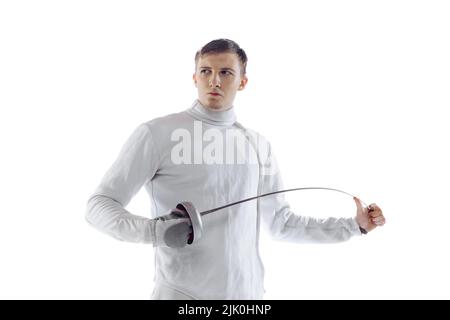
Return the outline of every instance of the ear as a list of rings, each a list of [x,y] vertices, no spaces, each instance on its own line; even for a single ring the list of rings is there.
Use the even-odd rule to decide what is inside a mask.
[[[194,73],[193,76],[194,85],[197,87],[197,84],[196,73]]]
[[[248,79],[246,75],[245,75],[241,77],[240,85],[238,89],[238,91],[240,91],[244,89],[248,81]]]

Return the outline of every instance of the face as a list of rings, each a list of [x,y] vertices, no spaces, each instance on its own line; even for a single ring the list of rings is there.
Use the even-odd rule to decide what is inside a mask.
[[[239,57],[234,53],[219,53],[217,54],[208,54],[198,59],[195,73],[193,76],[194,82],[198,90],[198,98],[202,105],[213,111],[224,111],[232,107],[236,92],[244,89],[247,82],[247,77],[241,74],[241,67]]]

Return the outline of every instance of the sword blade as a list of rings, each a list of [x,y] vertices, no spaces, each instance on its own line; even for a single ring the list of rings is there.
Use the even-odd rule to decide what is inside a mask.
[[[343,193],[352,197],[356,197],[355,196],[351,194],[341,190],[333,188],[321,187],[303,187],[299,188],[296,188],[281,190],[273,192],[263,194],[238,201],[225,205],[208,210],[199,213],[202,217],[203,216],[220,210],[229,207],[242,203],[260,198],[275,194],[301,190],[328,190]],[[361,202],[365,207],[369,207],[362,201]]]

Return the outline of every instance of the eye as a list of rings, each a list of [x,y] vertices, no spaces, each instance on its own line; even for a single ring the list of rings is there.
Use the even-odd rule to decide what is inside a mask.
[[[233,75],[233,73],[229,71],[225,70],[221,71],[221,74],[229,76],[227,75]]]
[[[204,69],[200,70],[201,75],[202,74],[206,74],[210,72],[211,71],[207,69]]]

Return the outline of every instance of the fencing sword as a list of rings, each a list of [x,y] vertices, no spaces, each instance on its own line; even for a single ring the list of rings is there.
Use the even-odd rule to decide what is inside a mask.
[[[181,210],[187,213],[189,219],[190,219],[193,230],[187,244],[191,244],[196,241],[200,239],[203,231],[202,217],[211,213],[233,206],[249,201],[268,196],[276,194],[302,190],[326,190],[338,192],[351,196],[353,199],[355,196],[347,192],[338,189],[325,187],[301,187],[299,188],[294,188],[276,191],[263,194],[241,200],[211,209],[205,211],[199,212],[192,203],[188,201],[184,201],[178,204],[176,208]],[[362,204],[366,207],[368,207],[366,203],[360,200]]]

